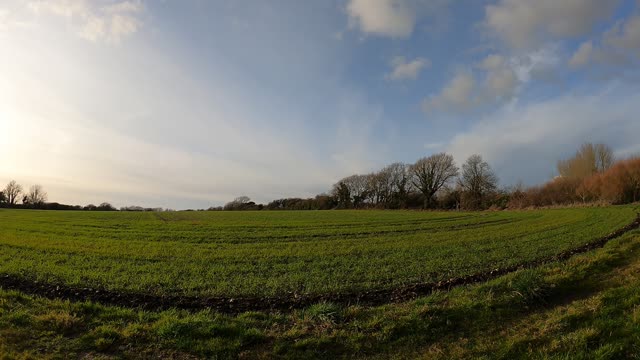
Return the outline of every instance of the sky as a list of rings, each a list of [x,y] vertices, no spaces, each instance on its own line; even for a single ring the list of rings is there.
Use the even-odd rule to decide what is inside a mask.
[[[0,0],[0,185],[14,179],[26,187],[41,183],[51,200],[64,203],[157,206],[178,209],[219,206],[243,194],[260,203],[283,197],[308,197],[330,190],[331,185],[347,175],[370,172],[396,161],[411,163],[421,157],[444,151],[452,154],[460,166],[470,154],[480,153],[496,172],[502,185],[542,183],[555,175],[556,160],[570,156],[582,142],[602,142],[611,146],[619,157],[640,153],[640,0],[498,0],[494,1],[412,0],[153,0]]]

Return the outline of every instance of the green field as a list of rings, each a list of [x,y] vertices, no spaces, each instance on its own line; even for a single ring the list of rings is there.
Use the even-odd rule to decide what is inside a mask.
[[[409,301],[375,306],[322,302],[291,311],[220,314],[215,309],[150,311],[92,303],[87,301],[52,300],[0,288],[0,359],[61,358],[113,359],[117,358],[314,359],[362,358],[367,359],[638,359],[640,352],[640,228],[609,241],[603,248],[529,269],[519,270],[492,280],[438,292]],[[95,259],[111,260],[113,268],[96,267],[83,276],[116,288],[124,285],[113,277],[118,266],[130,273],[136,263],[130,252],[117,256],[119,244],[146,242],[151,249],[169,241],[164,237],[181,230],[192,237],[169,244],[205,245],[220,243],[232,246],[256,244],[246,239],[252,233],[237,224],[259,224],[280,235],[262,240],[278,250],[276,245],[293,241],[284,236],[305,225],[312,231],[314,216],[325,223],[342,224],[326,230],[333,235],[320,239],[340,245],[342,237],[361,244],[363,249],[374,248],[367,231],[386,228],[432,226],[415,243],[454,244],[450,258],[456,265],[460,256],[472,258],[474,240],[493,247],[489,253],[502,254],[504,261],[542,255],[581,243],[629,222],[634,215],[634,208],[608,208],[499,213],[458,214],[398,212],[256,213],[186,213],[164,214],[174,221],[159,220],[156,214],[57,213],[53,212],[0,211],[3,243],[25,239],[18,253],[15,245],[2,245],[3,269],[47,279],[46,272],[65,267],[60,259],[91,262]],[[50,275],[57,279],[82,279],[80,268]],[[112,245],[107,256],[97,254],[91,244]],[[483,223],[495,233],[470,224],[466,230],[450,225]],[[218,227],[218,231],[189,230],[189,226]],[[159,263],[170,272],[175,265],[166,257]],[[401,244],[404,237],[418,234],[390,234]],[[234,240],[234,233],[245,233],[245,243]],[[351,228],[361,236],[342,236]],[[428,267],[430,257],[422,253],[426,260],[416,261]],[[146,281],[161,275],[145,272]],[[510,248],[512,252],[502,251],[497,241]],[[377,226],[362,226],[363,219]],[[350,257],[340,257],[344,267]],[[298,244],[313,243],[305,237]],[[102,277],[98,275],[101,270],[111,275]],[[31,266],[18,270],[19,263]],[[248,267],[252,257],[241,263]],[[562,229],[572,229],[579,237]]]
[[[125,292],[148,293],[159,295],[184,295],[238,297],[245,296],[283,296],[294,294],[352,293],[373,289],[387,289],[409,284],[433,282],[541,259],[590,242],[630,223],[636,216],[636,207],[619,207],[476,213],[450,212],[374,211],[238,212],[73,212],[0,210],[0,274],[11,274],[34,280],[74,286],[93,287]]]

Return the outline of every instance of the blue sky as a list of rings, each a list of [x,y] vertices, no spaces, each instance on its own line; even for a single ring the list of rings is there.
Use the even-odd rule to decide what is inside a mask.
[[[197,208],[222,204],[241,194],[262,202],[289,196],[307,197],[328,190],[333,183],[349,174],[369,172],[395,161],[411,162],[440,150],[452,153],[460,165],[472,153],[482,154],[497,171],[502,185],[539,183],[553,177],[556,160],[571,154],[583,141],[606,142],[622,157],[640,152],[638,65],[640,57],[640,14],[638,1],[564,0],[451,1],[447,0],[213,1],[74,0],[8,1],[0,3],[0,121],[0,183],[15,179],[27,186],[38,182],[48,190],[50,201],[85,204],[109,201],[119,206],[132,204],[178,208]]]

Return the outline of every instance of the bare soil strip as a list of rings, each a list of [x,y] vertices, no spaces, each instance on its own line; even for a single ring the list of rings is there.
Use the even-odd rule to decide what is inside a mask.
[[[353,293],[338,293],[318,295],[304,295],[290,294],[280,297],[241,297],[237,298],[223,297],[167,296],[139,293],[132,293],[101,289],[74,287],[64,285],[40,282],[13,275],[0,275],[0,287],[6,290],[16,290],[29,294],[52,299],[56,298],[74,301],[91,301],[107,305],[141,308],[148,310],[162,310],[172,308],[191,310],[212,309],[220,312],[233,314],[249,311],[287,311],[306,307],[323,301],[346,305],[358,304],[368,306],[374,306],[389,303],[406,301],[430,294],[435,291],[448,290],[454,287],[482,282],[523,269],[536,267],[547,263],[565,260],[575,255],[602,247],[609,241],[622,235],[627,232],[640,227],[640,214],[634,222],[595,241],[550,257],[522,264],[450,279],[441,282],[415,284],[392,289],[382,289]]]

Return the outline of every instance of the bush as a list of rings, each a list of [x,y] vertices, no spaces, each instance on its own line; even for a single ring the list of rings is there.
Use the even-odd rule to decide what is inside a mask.
[[[640,156],[616,162],[613,166],[604,172],[594,174],[583,179],[579,178],[557,177],[551,181],[539,187],[532,187],[525,191],[517,190],[511,194],[508,204],[508,208],[519,208],[564,205],[576,203],[599,202],[614,204],[625,204],[640,201]]]

